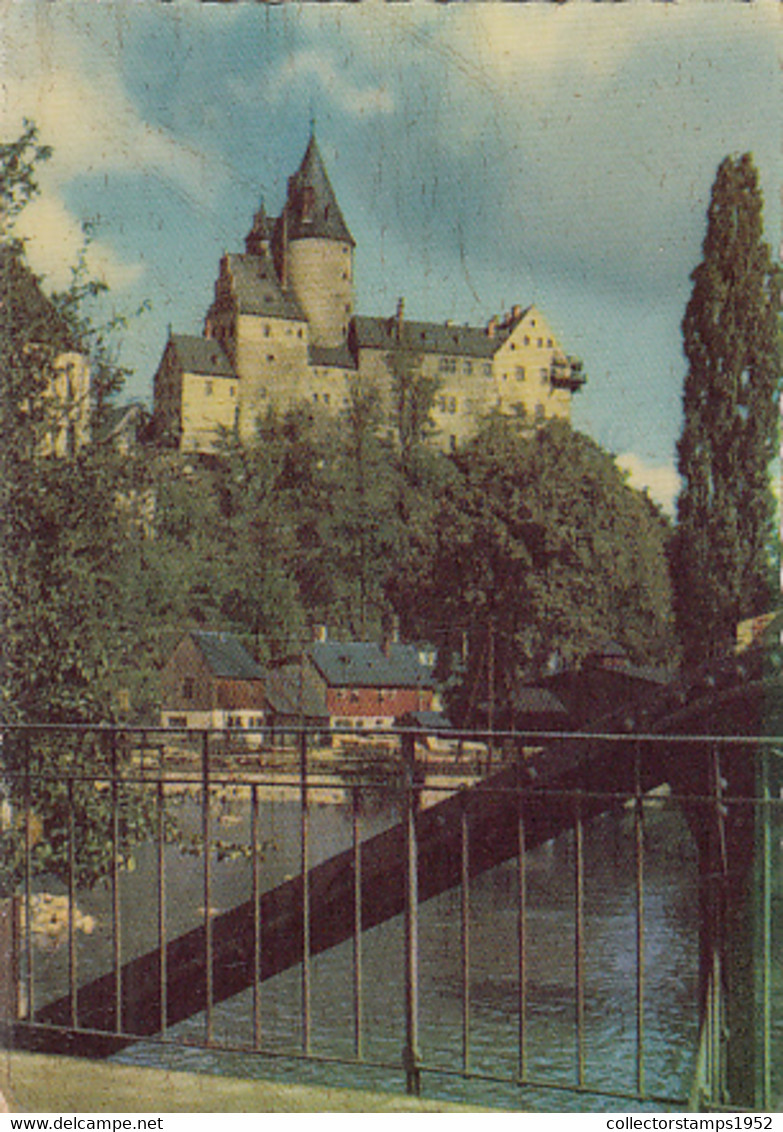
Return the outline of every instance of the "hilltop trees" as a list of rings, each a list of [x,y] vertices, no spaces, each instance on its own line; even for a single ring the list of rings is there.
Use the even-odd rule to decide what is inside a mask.
[[[748,155],[725,159],[718,169],[709,206],[702,261],[692,273],[693,289],[681,327],[688,366],[683,396],[684,424],[678,447],[678,467],[684,483],[678,502],[678,528],[672,556],[677,621],[687,664],[707,660],[733,641],[737,621],[767,609],[773,586],[774,503],[770,488],[769,465],[775,453],[777,418],[776,396],[781,372],[779,329],[780,278],[762,236],[762,198],[752,158]]]
[[[451,702],[457,717],[465,719],[486,691],[489,648],[494,650],[497,707],[508,707],[518,678],[540,673],[554,656],[571,663],[614,638],[638,661],[666,660],[671,652],[670,595],[665,556],[668,527],[647,499],[627,486],[611,457],[593,442],[557,421],[526,435],[512,421],[499,417],[490,420],[474,441],[450,460],[454,473],[442,482],[413,552],[392,582],[392,596],[406,628],[440,644],[442,655],[457,656],[467,644],[466,670],[457,677]]]

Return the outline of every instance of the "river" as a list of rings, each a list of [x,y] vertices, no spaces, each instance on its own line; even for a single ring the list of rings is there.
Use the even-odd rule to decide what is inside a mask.
[[[571,1091],[577,1070],[574,940],[574,837],[567,834],[527,855],[527,1076],[549,1089],[462,1077],[462,982],[459,891],[451,891],[420,906],[420,1046],[425,1064],[446,1069],[447,1074],[423,1073],[423,1091],[427,1096],[509,1108],[529,1106],[550,1111],[666,1111],[667,1104],[604,1098]],[[363,1066],[340,1064],[353,1056],[352,947],[349,943],[311,961],[311,1050],[320,1061],[301,1061],[301,968],[296,968],[262,984],[261,1035],[268,1057],[236,1049],[252,1042],[252,994],[248,991],[214,1008],[214,1041],[233,1048],[224,1050],[142,1041],[115,1056],[117,1062],[393,1091],[405,1089],[401,1061],[404,1038],[403,927],[400,918],[365,933],[363,945]],[[653,800],[646,811],[644,878],[644,1079],[648,1096],[687,1097],[692,1083],[697,1042],[698,895],[695,853],[683,817],[667,800]],[[584,830],[584,1077],[587,1088],[633,1095],[636,1078],[636,893],[633,819],[628,812],[599,818]],[[518,1018],[516,866],[513,861],[472,880],[470,896],[470,1068],[476,1073],[513,1082],[518,1064]],[[120,903],[123,926],[123,960],[156,945],[155,846],[141,846],[133,870],[122,875]],[[261,806],[264,887],[271,887],[299,870],[299,810],[295,802],[265,800]],[[773,1096],[783,1096],[783,814],[777,811],[773,836]],[[204,911],[201,862],[172,843],[166,849],[168,938],[198,922]],[[110,963],[111,925],[106,891],[79,893],[79,909],[95,918],[95,931],[78,936],[79,981],[107,969]],[[319,803],[316,793],[311,810],[311,860],[313,864],[349,846],[351,817],[346,806]],[[214,863],[212,902],[218,912],[250,898],[250,867],[245,859]],[[241,788],[215,799],[212,822],[218,836],[248,842],[248,790]],[[49,945],[36,954],[36,1003],[67,988],[67,949]],[[197,1043],[204,1037],[204,1018],[200,1015],[169,1031],[168,1038]],[[366,815],[363,833],[372,834],[397,819],[393,810]],[[181,826],[197,828],[198,807],[186,798],[179,806]]]

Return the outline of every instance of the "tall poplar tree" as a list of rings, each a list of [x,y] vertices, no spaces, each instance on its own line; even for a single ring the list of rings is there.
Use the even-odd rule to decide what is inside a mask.
[[[678,468],[684,482],[678,501],[678,527],[672,550],[676,617],[686,665],[706,661],[732,644],[738,621],[768,609],[774,577],[774,500],[770,485],[770,463],[774,456],[777,431],[777,397],[781,368],[779,328],[780,276],[763,237],[763,200],[753,159],[747,154],[722,161],[712,189],[702,261],[692,273],[693,289],[682,324],[684,351],[688,364],[683,396],[684,424],[678,447]]]

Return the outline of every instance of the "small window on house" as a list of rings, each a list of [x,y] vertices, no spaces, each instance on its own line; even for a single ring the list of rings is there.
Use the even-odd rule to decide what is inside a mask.
[[[552,346],[553,348],[553,341],[551,337],[547,338],[547,347],[551,348]]]
[[[267,354],[266,359],[266,361],[270,363],[275,361],[275,356],[272,354]]]
[[[264,324],[263,329],[264,337],[270,337],[271,333],[271,329],[268,324]]]
[[[448,411],[452,414],[456,412],[457,406],[457,402],[455,397],[452,396],[448,398]]]
[[[235,387],[233,384],[229,386],[229,396],[233,398],[235,395]]]
[[[492,377],[492,367],[490,363],[485,363],[483,369],[484,375],[488,377]]]
[[[307,221],[311,221],[315,202],[315,196],[314,189],[310,186],[306,186],[303,191],[302,202],[302,220]]]
[[[298,328],[297,332],[297,336],[300,340],[303,336],[303,332],[302,328]]]
[[[450,451],[453,453],[457,451],[457,440],[456,435],[451,434],[449,438],[449,443]]]
[[[194,698],[194,679],[191,677],[184,677],[182,685],[182,694],[184,699],[189,701]]]
[[[472,362],[467,360],[463,364],[463,372],[467,375],[471,375],[473,370]]]
[[[530,346],[531,340],[529,336],[525,334],[523,342],[524,341],[524,346]]]
[[[313,401],[317,404],[319,400],[319,396],[317,392],[316,391],[314,394],[313,392]]]
[[[176,727],[187,727],[187,717],[183,715],[170,715],[167,722],[169,727],[175,728]]]
[[[539,402],[535,406],[534,414],[536,422],[542,422],[545,417],[545,409],[543,404]]]
[[[323,396],[323,402],[328,405],[330,402],[330,397],[329,393],[324,393]]]
[[[539,372],[540,376],[540,380],[542,384],[548,383],[549,379],[549,372],[546,367],[542,367]]]
[[[525,369],[522,365],[515,368],[515,376],[517,381],[525,381]]]
[[[540,348],[543,346],[543,340],[540,336],[537,340],[537,347]]]
[[[213,392],[213,384],[210,380],[205,383],[205,396],[211,396]]]

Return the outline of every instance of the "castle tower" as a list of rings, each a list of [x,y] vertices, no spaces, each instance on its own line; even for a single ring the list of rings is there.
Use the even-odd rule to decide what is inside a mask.
[[[309,321],[311,343],[316,346],[337,347],[346,341],[348,325],[353,313],[353,250],[355,243],[344,220],[324,166],[315,138],[313,133],[300,167],[289,180],[286,203],[276,226],[274,244],[275,266],[283,288],[292,292]]]

